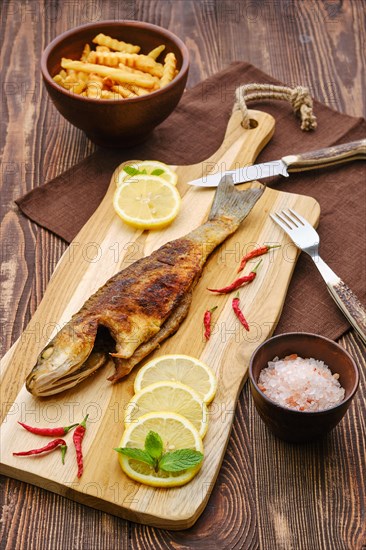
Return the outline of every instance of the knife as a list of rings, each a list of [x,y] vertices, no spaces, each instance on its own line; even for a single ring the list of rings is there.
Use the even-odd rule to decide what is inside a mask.
[[[201,178],[193,180],[187,183],[190,185],[202,187],[217,187],[221,179],[225,175],[232,175],[234,184],[238,184],[277,175],[288,177],[289,173],[309,170],[331,166],[356,160],[366,159],[366,138],[356,141],[308,152],[292,155],[285,156],[278,160],[239,168],[235,170],[222,171],[217,164],[216,168],[216,172],[208,174]]]

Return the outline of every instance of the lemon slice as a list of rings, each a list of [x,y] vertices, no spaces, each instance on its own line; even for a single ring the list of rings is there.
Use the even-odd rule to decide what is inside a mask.
[[[178,414],[171,412],[153,412],[141,416],[138,421],[131,424],[125,430],[119,446],[144,449],[145,441],[147,434],[151,431],[157,432],[163,440],[164,452],[187,448],[199,451],[203,454],[203,446],[202,441],[197,431],[190,421]],[[157,472],[149,465],[121,454],[119,454],[119,460],[122,470],[131,478],[136,481],[155,487],[171,487],[184,485],[192,479],[198,472],[202,463],[192,468],[178,472],[165,472],[160,470]]]
[[[148,175],[152,175],[157,176],[174,185],[177,185],[178,176],[171,168],[171,167],[159,161],[151,160],[144,161],[135,161],[127,162],[122,165],[121,166],[116,179],[116,185],[119,186],[125,181],[134,179],[139,177],[139,174],[128,173],[135,171],[144,172]],[[132,167],[132,171],[128,169]],[[123,168],[126,167],[126,170]]]
[[[213,400],[217,389],[217,381],[213,372],[206,364],[195,358],[185,355],[179,355],[176,354],[157,357],[149,362],[140,369],[135,379],[134,385],[134,389],[136,393],[151,384],[161,381],[167,380],[181,382],[194,389],[205,403],[208,404]]]
[[[113,202],[114,209],[124,222],[134,227],[141,229],[162,229],[171,223],[175,218],[179,212],[181,200],[179,193],[175,187],[164,180],[157,176],[141,175],[133,180],[125,182],[118,186],[115,192]]]
[[[202,439],[207,432],[208,424],[207,407],[196,392],[188,386],[179,382],[165,381],[161,381],[147,386],[139,392],[135,394],[126,407],[125,424],[136,423],[140,416],[153,411],[160,411],[175,412],[187,418],[194,426]]]

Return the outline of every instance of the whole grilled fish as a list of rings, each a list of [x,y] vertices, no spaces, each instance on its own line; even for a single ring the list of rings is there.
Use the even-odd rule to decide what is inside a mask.
[[[37,363],[27,377],[26,386],[29,392],[40,397],[58,393],[76,385],[100,367],[112,356],[116,367],[115,374],[108,379],[115,382],[129,373],[131,369],[152,351],[164,340],[178,329],[188,312],[192,297],[192,291],[201,274],[206,260],[210,253],[237,229],[264,191],[265,187],[240,191],[234,187],[231,176],[225,176],[218,186],[212,208],[207,222],[183,237],[167,243],[147,257],[140,259],[111,278],[98,290],[57,334],[39,355]]]

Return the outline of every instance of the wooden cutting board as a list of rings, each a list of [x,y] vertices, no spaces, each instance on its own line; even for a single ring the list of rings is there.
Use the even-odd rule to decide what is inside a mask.
[[[85,300],[119,270],[171,240],[184,235],[205,221],[215,190],[188,187],[185,182],[200,177],[214,166],[222,170],[253,163],[258,153],[270,139],[274,130],[274,119],[266,113],[252,110],[253,129],[245,130],[240,126],[241,115],[238,111],[231,116],[223,144],[217,152],[204,162],[189,166],[176,167],[182,199],[181,212],[173,224],[164,231],[146,233],[126,227],[112,209],[112,198],[115,187],[115,173],[103,202],[62,256],[39,306],[27,328],[3,359],[1,374],[1,395],[4,421],[1,427],[1,473],[44,488],[90,506],[130,520],[170,529],[183,529],[192,525],[204,509],[219,471],[230,433],[237,399],[246,379],[250,357],[255,348],[272,334],[280,315],[298,253],[287,237],[269,218],[269,213],[288,206],[296,209],[314,225],[318,222],[320,211],[318,203],[312,198],[267,189],[237,232],[212,255],[195,290],[190,312],[177,333],[166,341],[154,354],[183,353],[197,357],[209,364],[219,378],[218,392],[210,408],[209,429],[204,441],[205,457],[202,469],[193,481],[181,488],[163,489],[151,488],[132,481],[121,471],[114,447],[118,446],[123,432],[123,418],[126,405],[133,395],[133,382],[137,368],[121,383],[112,386],[106,379],[115,370],[112,362],[74,389],[48,398],[35,398],[23,387],[13,403],[8,398],[14,384],[24,379],[35,363],[38,354],[55,332],[82,306]],[[45,439],[27,432],[17,424],[18,420],[34,425],[56,427],[80,421],[88,412],[90,417],[84,442],[85,466],[83,477],[78,481],[72,435],[65,436],[69,446],[65,465],[61,466],[59,452],[39,457],[13,457],[11,452],[43,446]],[[232,296],[211,295],[205,288],[223,286],[235,278],[239,259],[253,244],[280,243],[282,247],[265,256],[255,282],[241,291],[241,302],[251,327],[249,334],[241,327],[231,309]],[[212,337],[205,343],[202,322],[204,311],[214,305],[218,305]]]

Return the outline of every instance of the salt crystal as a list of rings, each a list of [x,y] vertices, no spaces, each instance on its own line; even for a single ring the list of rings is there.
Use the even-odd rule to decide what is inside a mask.
[[[317,411],[327,409],[338,404],[344,399],[345,393],[338,380],[339,374],[333,374],[324,362],[310,358],[304,359],[299,357],[281,360],[277,357],[268,362],[268,366],[261,371],[258,382],[261,386],[267,397],[280,405],[291,409],[303,411]]]

